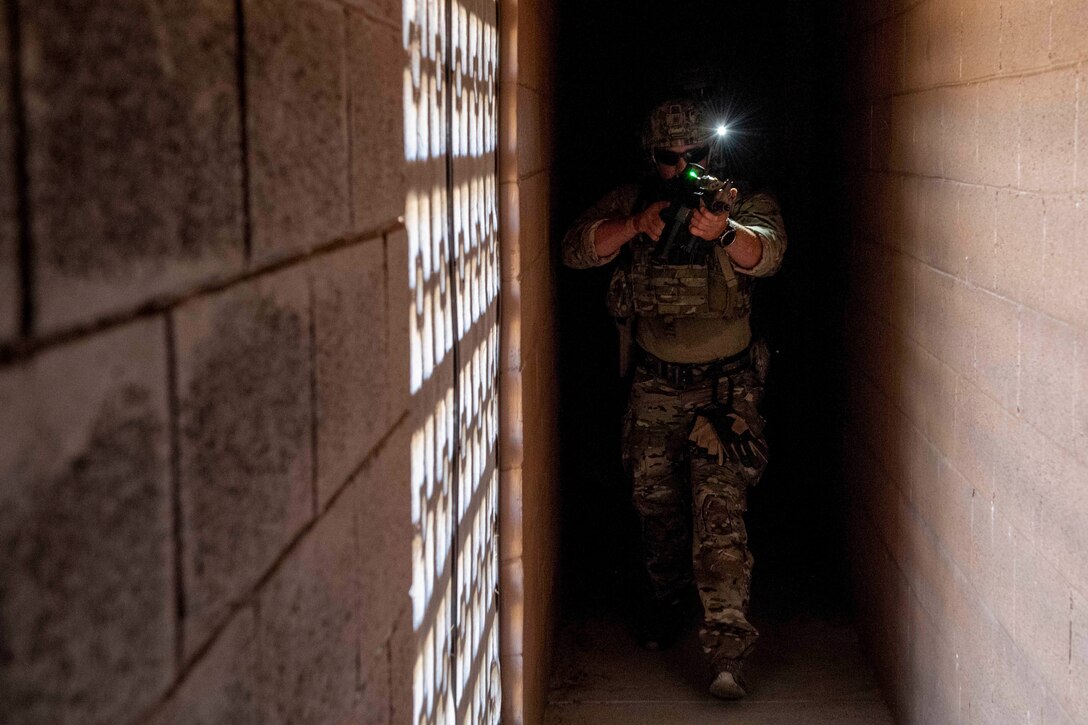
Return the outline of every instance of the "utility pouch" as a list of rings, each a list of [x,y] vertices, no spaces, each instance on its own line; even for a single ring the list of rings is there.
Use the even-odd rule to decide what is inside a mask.
[[[753,340],[750,346],[750,354],[752,363],[752,367],[760,384],[765,386],[768,379],[771,362],[771,353],[769,345],[765,339],[760,337]]]
[[[619,372],[620,378],[625,378],[629,373],[631,369],[634,355],[634,320],[631,318],[615,318],[618,340]]]
[[[629,319],[633,316],[634,310],[631,282],[628,265],[620,263],[615,268],[610,279],[608,291],[606,297],[606,307],[611,316],[618,319]]]
[[[614,319],[616,325],[618,341],[619,373],[620,377],[626,377],[631,368],[634,349],[634,310],[628,265],[621,262],[613,271],[606,297],[606,306],[609,313]]]
[[[728,257],[726,250],[720,247],[715,247],[715,256],[724,281],[723,300],[718,308],[724,312],[723,316],[729,319],[738,319],[749,316],[751,310],[751,301],[752,279],[745,275],[738,275]]]
[[[636,266],[632,274],[632,290],[635,309],[638,314],[665,317],[712,316],[709,295],[709,268],[705,265],[676,265],[651,263]]]

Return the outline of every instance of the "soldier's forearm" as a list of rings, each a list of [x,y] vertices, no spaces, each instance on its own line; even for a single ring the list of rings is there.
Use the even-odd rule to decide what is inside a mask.
[[[603,258],[610,256],[620,249],[623,245],[635,236],[636,230],[634,217],[623,217],[604,221],[597,227],[594,233],[594,247],[598,256]]]
[[[755,233],[740,224],[735,226],[736,234],[735,241],[726,248],[728,254],[737,265],[746,269],[752,269],[762,260],[763,246],[761,239]]]

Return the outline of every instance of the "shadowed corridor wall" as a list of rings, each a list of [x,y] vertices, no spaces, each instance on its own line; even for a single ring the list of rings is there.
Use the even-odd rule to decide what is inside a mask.
[[[844,336],[849,354],[844,371],[847,417],[844,441],[857,605],[886,690],[902,722],[1088,722],[1088,106],[1088,3],[1072,1],[987,3],[964,0],[850,3],[838,39],[846,53],[843,155],[850,269]]]
[[[0,557],[0,721],[15,723],[495,722],[537,720],[547,666],[554,532],[548,522],[556,456],[550,377],[551,258],[547,246],[550,33],[546,4],[507,2],[501,22],[495,0],[259,0],[141,3],[4,0],[0,26]],[[502,187],[508,242],[499,245],[499,123],[506,124]],[[499,564],[514,596],[503,610],[505,672],[500,663]],[[497,525],[501,484],[505,520],[530,522],[504,531],[501,563]],[[499,335],[500,293],[508,298]]]

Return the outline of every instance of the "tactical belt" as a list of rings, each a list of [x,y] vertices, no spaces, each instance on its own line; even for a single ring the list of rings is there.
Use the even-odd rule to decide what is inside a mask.
[[[679,363],[671,363],[660,359],[640,348],[637,348],[638,360],[640,366],[658,378],[675,387],[686,388],[742,370],[750,366],[750,356],[748,348],[732,356],[704,363],[693,364]]]

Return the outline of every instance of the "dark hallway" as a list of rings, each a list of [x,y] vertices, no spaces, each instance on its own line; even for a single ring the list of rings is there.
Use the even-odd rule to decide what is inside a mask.
[[[572,3],[562,12],[561,92],[557,100],[560,145],[557,149],[556,229],[559,234],[579,212],[610,188],[647,171],[639,140],[644,114],[664,94],[687,88],[706,91],[732,131],[726,150],[731,176],[771,190],[778,196],[789,235],[789,248],[781,271],[757,285],[754,325],[774,350],[765,406],[774,454],[764,482],[752,494],[750,522],[760,564],[767,574],[759,598],[770,608],[837,611],[845,601],[846,563],[838,433],[841,417],[841,317],[845,294],[845,245],[840,232],[844,183],[835,144],[837,89],[820,81],[836,70],[835,48],[826,46],[830,19],[805,3],[737,7],[724,15],[715,3],[679,3],[676,14],[703,28],[696,34],[647,44],[641,30],[655,24],[655,3],[629,3],[622,14],[603,6]],[[625,381],[618,375],[616,331],[603,303],[612,267],[560,271],[561,368],[565,533],[564,579],[570,596],[587,602],[623,585],[630,536],[619,450],[619,420],[626,396]],[[604,573],[616,573],[621,580],[602,582]],[[759,31],[730,33],[725,26]]]
[[[841,233],[845,185],[836,133],[842,106],[841,89],[825,79],[841,77],[843,60],[832,31],[843,19],[807,3],[779,2],[729,7],[709,2],[677,2],[665,14],[658,3],[627,3],[622,13],[607,5],[568,2],[561,6],[557,165],[555,228],[559,234],[587,206],[611,187],[647,173],[640,137],[644,116],[656,101],[683,93],[701,98],[718,113],[713,122],[728,126],[721,172],[777,195],[789,236],[789,248],[778,274],[756,283],[753,328],[774,350],[763,409],[767,421],[771,461],[760,485],[750,492],[747,519],[750,545],[756,560],[751,613],[767,632],[760,647],[774,649],[775,633],[807,633],[806,651],[814,659],[829,656],[852,636],[839,434],[842,416],[840,322],[845,300],[845,244]],[[620,661],[612,675],[640,666],[636,650],[614,649],[618,638],[629,639],[641,596],[640,538],[628,478],[620,466],[620,426],[629,380],[617,375],[617,334],[603,303],[614,264],[589,270],[562,269],[559,275],[563,525],[562,534],[563,636],[553,703],[600,699],[609,688],[598,683],[606,659],[577,644],[584,636]],[[690,658],[681,702],[708,697],[700,684],[708,680],[692,630],[669,659]],[[619,677],[610,696],[665,703],[677,695],[639,682],[625,687]],[[862,698],[876,696],[855,640],[853,647]],[[699,722],[679,704],[669,722]],[[600,686],[584,692],[568,681],[587,678]],[[769,691],[757,689],[747,701],[764,701]],[[772,699],[784,699],[771,676]],[[807,676],[819,681],[819,662]],[[645,662],[659,661],[660,655],[644,653]]]
[[[710,3],[625,3],[624,10],[570,2],[562,5],[558,151],[555,235],[605,190],[646,170],[640,151],[639,120],[662,94],[705,89],[730,129],[727,174],[774,189],[790,236],[782,270],[757,284],[753,325],[774,350],[765,404],[771,455],[765,478],[750,494],[746,521],[755,561],[751,613],[768,635],[751,668],[763,678],[746,704],[759,708],[791,674],[766,663],[811,653],[805,681],[827,681],[822,697],[871,700],[872,666],[897,722],[1082,722],[1088,681],[1084,630],[1085,404],[1086,158],[1084,110],[1087,6],[1082,2],[1010,3],[929,0],[816,6],[788,1],[723,9]],[[616,372],[616,329],[601,302],[612,274],[609,267],[559,271],[563,458],[563,649],[552,692],[555,723],[666,712],[695,723],[707,702],[694,634],[665,655],[640,652],[629,639],[640,593],[638,525],[618,453],[626,387]],[[851,690],[822,657],[831,650],[858,664]],[[659,681],[642,680],[644,663],[664,656],[674,671]],[[800,684],[778,715],[811,709]],[[624,664],[604,665],[595,649],[614,651]],[[699,703],[688,720],[673,706],[693,699]]]

